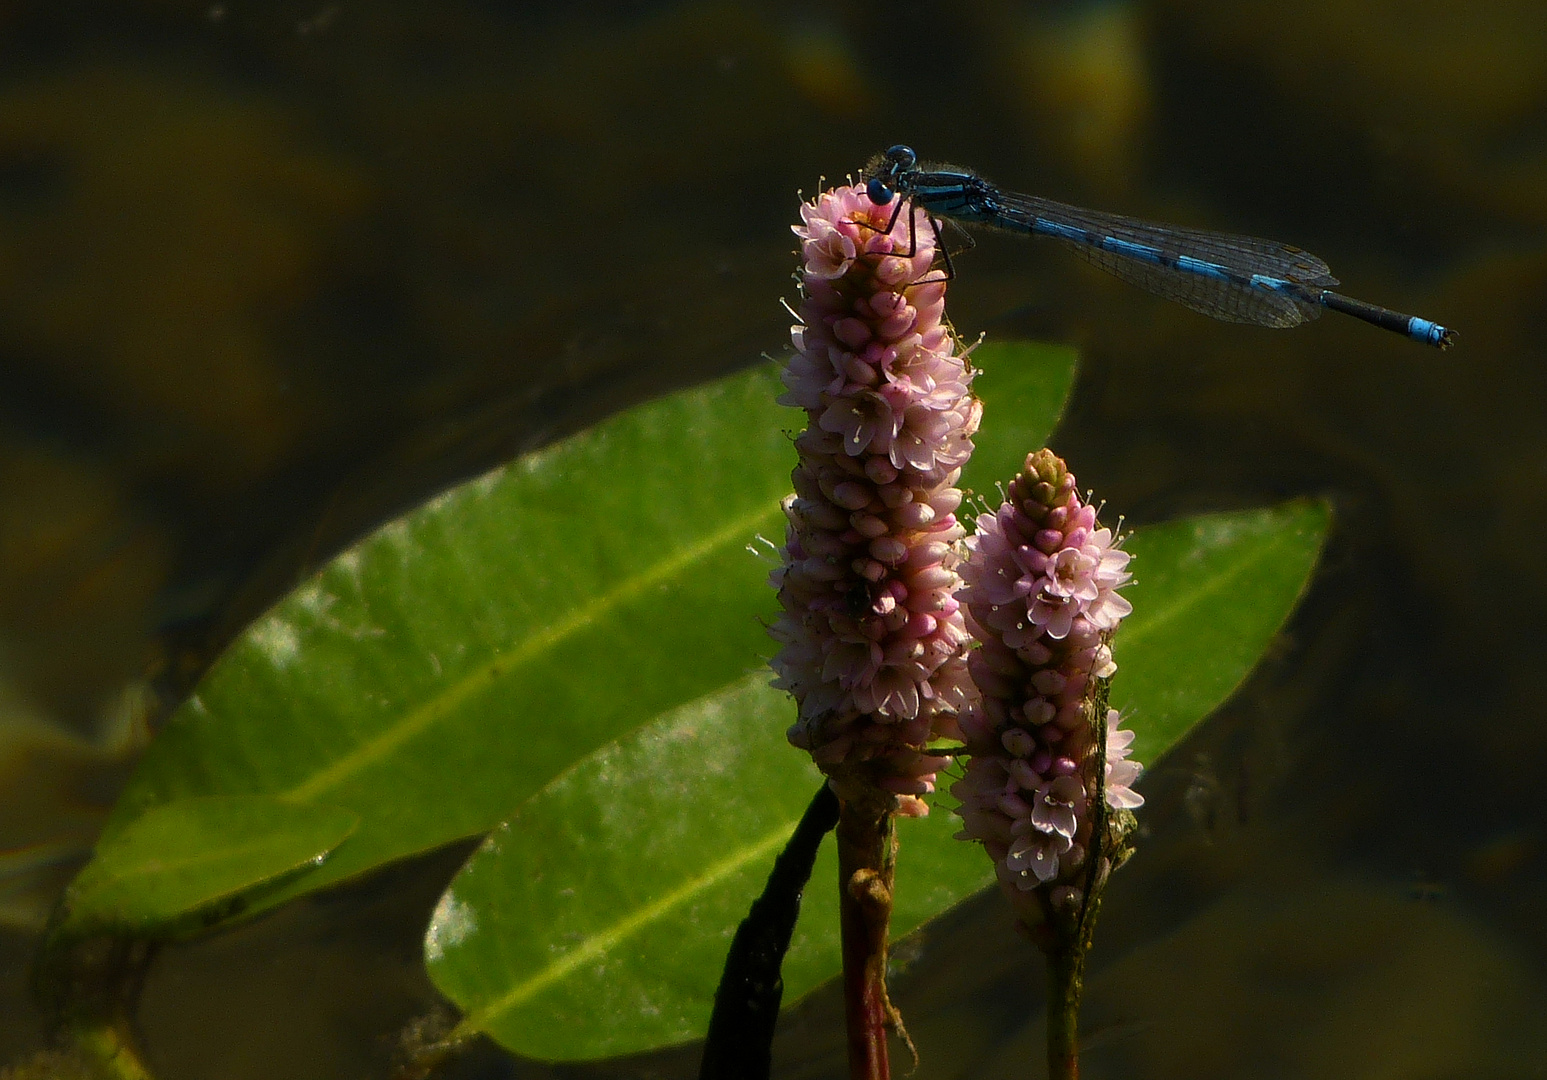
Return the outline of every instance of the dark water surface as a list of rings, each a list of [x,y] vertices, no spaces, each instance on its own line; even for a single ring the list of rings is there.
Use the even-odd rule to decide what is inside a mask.
[[[1164,0],[1129,4],[341,3],[17,2],[0,7],[0,854],[0,1062],[38,1045],[24,974],[37,929],[127,772],[146,723],[176,701],[235,631],[346,542],[440,488],[641,399],[737,369],[784,347],[796,197],[896,140],[975,167],[1007,186],[1126,213],[1281,238],[1326,257],[1351,293],[1458,327],[1461,347],[1443,355],[1340,318],[1284,333],[1220,325],[1101,278],[1054,247],[989,236],[959,262],[951,313],[961,331],[1076,342],[1087,363],[1057,447],[1085,483],[1135,523],[1322,493],[1339,511],[1326,563],[1278,650],[1225,710],[1145,780],[1147,840],[1113,887],[1093,962],[1087,1075],[1155,1080],[1506,1080],[1547,1076],[1547,815],[1534,762],[1547,754],[1547,569],[1547,14],[1540,3]],[[397,1029],[437,1001],[420,969],[418,933],[461,851],[433,854],[158,959],[141,1015],[162,1078],[383,1077]],[[966,905],[915,950],[896,992],[930,1078],[1021,1076],[1040,1055],[1041,966],[993,900]],[[842,1076],[838,1000],[822,993],[786,1018],[780,1076]],[[463,1076],[692,1076],[694,1052],[570,1069],[513,1063],[490,1049],[460,1064]]]

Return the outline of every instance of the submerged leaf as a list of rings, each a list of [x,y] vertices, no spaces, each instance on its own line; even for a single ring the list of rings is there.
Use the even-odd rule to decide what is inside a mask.
[[[155,808],[98,845],[93,859],[74,880],[66,896],[66,916],[57,933],[64,938],[95,933],[173,936],[234,916],[250,908],[259,891],[313,871],[356,829],[360,819],[353,811],[324,805],[299,805],[264,796],[217,796],[180,800]]]

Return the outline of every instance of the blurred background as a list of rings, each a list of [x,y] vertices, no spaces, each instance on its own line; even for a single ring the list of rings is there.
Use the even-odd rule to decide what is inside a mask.
[[[0,1063],[41,1045],[25,979],[36,936],[151,730],[239,629],[344,544],[435,491],[637,401],[738,369],[785,348],[796,203],[894,141],[979,170],[1006,187],[1123,213],[1287,240],[1325,257],[1351,294],[1457,327],[1461,345],[1444,355],[1337,316],[1287,333],[1221,325],[1102,277],[1055,246],[989,235],[959,260],[951,313],[962,333],[1074,342],[1086,365],[1056,446],[1085,483],[1134,523],[1319,493],[1338,510],[1326,562],[1277,650],[1234,701],[1144,780],[1146,840],[1109,895],[1090,979],[1086,1071],[1090,1078],[1500,1080],[1547,1076],[1547,815],[1533,761],[1547,750],[1547,568],[1547,11],[1538,0],[1407,0],[797,3],[13,0],[0,6]],[[161,1078],[380,1078],[401,1027],[437,1004],[419,963],[419,932],[463,848],[428,856],[157,958],[140,1016]],[[895,994],[922,1055],[918,1078],[1038,1075],[1042,968],[991,896],[899,948]],[[844,1076],[838,997],[822,992],[786,1017],[776,1064],[784,1077]],[[465,1077],[694,1076],[695,1050],[571,1068],[516,1062],[486,1046],[456,1066]]]

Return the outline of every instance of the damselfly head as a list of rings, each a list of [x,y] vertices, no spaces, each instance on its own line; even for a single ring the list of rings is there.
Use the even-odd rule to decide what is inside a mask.
[[[895,144],[882,153],[871,158],[861,175],[867,179],[866,194],[872,203],[879,206],[889,204],[895,196],[899,177],[913,169],[917,162],[916,154],[911,148],[903,144]]]
[[[899,172],[911,169],[916,165],[917,160],[916,155],[912,148],[903,144],[893,144],[884,154],[894,176]]]
[[[916,153],[909,147],[903,144],[895,144],[883,152],[873,155],[866,164],[860,175],[865,180],[877,179],[895,188],[898,176],[915,168],[917,161]]]

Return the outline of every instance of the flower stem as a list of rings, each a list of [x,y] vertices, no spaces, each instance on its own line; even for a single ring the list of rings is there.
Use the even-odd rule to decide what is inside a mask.
[[[1076,941],[1067,944],[1061,943],[1047,952],[1048,993],[1047,1016],[1047,1060],[1050,1080],[1078,1080],[1078,1018],[1083,989],[1083,973],[1086,950],[1084,941]]]
[[[885,984],[888,931],[891,912],[896,839],[891,812],[846,801],[842,806],[837,827],[840,882],[840,918],[850,1073],[851,1080],[889,1080],[887,1031],[896,1022]]]

